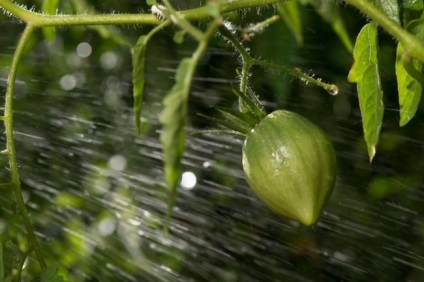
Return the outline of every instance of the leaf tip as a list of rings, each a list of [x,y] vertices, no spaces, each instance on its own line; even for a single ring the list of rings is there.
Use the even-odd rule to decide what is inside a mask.
[[[376,150],[375,145],[372,145],[368,147],[369,161],[371,164],[376,153]]]

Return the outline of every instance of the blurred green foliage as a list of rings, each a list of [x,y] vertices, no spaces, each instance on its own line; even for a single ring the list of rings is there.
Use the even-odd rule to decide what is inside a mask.
[[[130,49],[121,42],[135,43],[139,36],[148,32],[148,27],[119,26],[100,34],[97,28],[78,27],[57,29],[54,41],[45,40],[41,31],[37,32],[19,68],[15,107],[15,133],[25,199],[49,265],[58,262],[60,274],[68,281],[405,281],[422,281],[424,277],[424,217],[423,188],[424,150],[423,109],[421,104],[415,118],[403,128],[398,127],[398,107],[394,68],[382,67],[381,76],[386,109],[378,153],[370,166],[362,136],[361,118],[355,86],[345,81],[352,62],[351,55],[333,30],[311,6],[302,6],[303,30],[303,45],[299,46],[283,21],[278,22],[245,44],[253,54],[280,64],[298,67],[339,86],[338,96],[330,96],[323,90],[288,76],[254,69],[251,82],[267,109],[284,108],[298,112],[322,127],[331,136],[336,148],[340,171],[336,190],[317,227],[307,228],[273,214],[256,199],[246,185],[241,169],[239,140],[220,136],[188,136],[187,151],[183,160],[183,169],[197,174],[197,186],[192,190],[180,189],[168,239],[161,230],[166,208],[166,190],[164,185],[158,119],[162,98],[172,85],[174,73],[181,59],[191,53],[196,44],[187,37],[181,45],[174,42],[172,30],[161,32],[149,44],[146,61],[145,102],[142,112],[142,136],[136,136],[132,106]],[[236,84],[238,58],[222,38],[215,37],[198,68],[191,90],[188,131],[210,127],[196,113],[211,113],[210,105],[230,106],[237,101],[230,89]],[[3,190],[0,197],[0,231],[5,269],[12,269],[19,261],[18,253],[25,248],[25,234],[13,203],[13,194]],[[3,94],[13,49],[23,26],[16,20],[0,15],[0,86]],[[100,13],[148,11],[144,1],[93,1],[84,2]],[[356,10],[341,6],[339,10],[352,40],[366,21]],[[274,14],[277,10],[271,8],[231,14],[233,21],[241,26]],[[394,62],[396,45],[391,37],[381,31],[379,35],[382,61]],[[36,262],[32,258],[24,264],[23,281],[35,281],[40,275]],[[62,1],[59,10],[64,13],[72,13],[84,1]],[[77,49],[83,41],[93,47],[89,57],[78,56]],[[173,1],[178,8],[197,6],[199,1]],[[41,8],[41,1],[19,1],[29,7]],[[8,172],[3,168],[0,175],[4,181]]]

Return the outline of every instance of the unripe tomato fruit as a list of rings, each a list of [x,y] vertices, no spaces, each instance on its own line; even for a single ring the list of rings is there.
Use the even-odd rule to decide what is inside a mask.
[[[305,225],[309,226],[316,223],[325,203],[331,194],[336,180],[336,159],[334,149],[326,134],[317,126],[305,118],[293,112],[282,110],[277,110],[263,118],[248,134],[243,146],[243,167],[246,178],[249,185],[261,201],[278,214],[298,221]]]

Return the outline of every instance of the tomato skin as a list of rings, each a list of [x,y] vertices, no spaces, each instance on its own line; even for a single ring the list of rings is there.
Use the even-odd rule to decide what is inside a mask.
[[[336,159],[334,149],[326,134],[317,126],[305,118],[293,112],[282,110],[277,110],[267,116],[250,131],[243,145],[243,167],[246,178],[249,185],[261,201],[278,214],[298,221],[305,225],[309,226],[317,222],[319,216],[334,187],[336,176]]]

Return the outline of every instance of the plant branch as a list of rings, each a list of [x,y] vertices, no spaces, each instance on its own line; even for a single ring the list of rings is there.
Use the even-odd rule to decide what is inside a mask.
[[[275,64],[262,60],[256,59],[252,59],[252,64],[254,65],[261,66],[265,68],[272,69],[285,73],[289,74],[300,79],[300,80],[305,82],[308,83],[312,83],[326,90],[332,95],[336,95],[338,92],[338,88],[337,86],[333,84],[329,84],[322,82],[319,78],[317,79],[311,76],[306,74],[303,72],[298,68],[289,68]]]
[[[239,41],[229,29],[222,25],[219,29],[220,33],[225,37],[232,43],[234,48],[240,53],[242,60],[242,69],[240,83],[240,90],[242,93],[246,93],[248,84],[248,79],[250,68],[255,65],[270,69],[276,70],[280,72],[287,73],[293,76],[298,78],[303,81],[312,83],[327,90],[332,96],[338,93],[338,89],[336,85],[324,83],[320,79],[316,79],[311,76],[304,73],[298,68],[289,68],[275,64],[266,61],[253,58],[242,45]]]
[[[382,27],[399,41],[409,55],[418,59],[424,63],[424,46],[416,37],[405,30],[399,24],[392,20],[368,0],[344,0],[348,3],[357,8],[361,11],[367,15]]]
[[[31,25],[27,25],[18,43],[12,60],[10,72],[8,78],[6,93],[6,98],[4,112],[4,118],[7,150],[9,158],[9,165],[11,173],[12,183],[17,204],[23,220],[27,233],[28,238],[30,245],[34,250],[38,261],[42,270],[46,269],[46,266],[39,243],[37,239],[26,208],[22,193],[21,185],[18,170],[14,140],[13,123],[13,100],[17,69],[20,60],[24,52],[25,47],[31,36],[31,35],[35,28]]]
[[[67,15],[51,15],[34,12],[23,8],[14,3],[10,0],[0,0],[0,6],[8,12],[25,22],[30,24],[35,27],[63,26],[82,25],[122,25],[131,24],[158,25],[162,21],[152,14],[89,14]],[[226,13],[237,10],[283,2],[286,0],[238,0],[226,1],[222,0],[218,2],[220,13]],[[208,21],[212,18],[210,14],[210,7],[205,6],[205,7],[196,8],[177,12],[179,15],[187,20]]]

